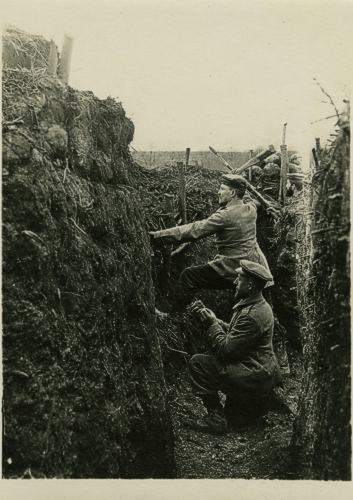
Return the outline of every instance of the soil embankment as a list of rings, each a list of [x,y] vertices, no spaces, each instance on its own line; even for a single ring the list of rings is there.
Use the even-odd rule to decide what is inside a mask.
[[[158,336],[155,329],[154,302],[149,241],[145,219],[131,179],[134,168],[127,148],[133,136],[133,124],[126,116],[121,104],[111,99],[99,100],[90,92],[78,92],[47,75],[40,63],[47,58],[48,45],[45,40],[16,31],[10,31],[4,36],[3,107],[3,314],[4,416],[3,462],[5,477],[21,476],[27,468],[34,477],[170,477],[174,475],[173,437]],[[31,60],[39,63],[31,67],[26,63]]]
[[[303,376],[298,414],[294,427],[293,446],[297,470],[301,477],[310,479],[347,480],[351,479],[351,378],[350,291],[350,255],[349,248],[350,226],[350,196],[349,192],[350,146],[349,114],[344,112],[339,121],[335,139],[330,147],[316,149],[316,162],[313,166],[311,184],[304,201],[302,214],[298,221],[296,234],[298,242],[297,279],[298,283],[301,331],[303,342]]]

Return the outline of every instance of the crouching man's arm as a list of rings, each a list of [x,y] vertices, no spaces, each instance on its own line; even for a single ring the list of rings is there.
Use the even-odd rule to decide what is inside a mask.
[[[221,360],[225,362],[236,361],[243,359],[256,343],[260,335],[260,330],[257,324],[253,318],[247,314],[242,314],[238,319],[226,333],[218,322],[213,322],[208,329],[208,333],[210,337],[213,350],[216,356]]]
[[[223,332],[227,331],[229,327],[229,324],[217,318],[212,310],[208,309],[202,302],[201,300],[196,300],[191,306],[191,312],[198,316],[198,317],[206,328],[208,328],[214,324],[218,324]]]

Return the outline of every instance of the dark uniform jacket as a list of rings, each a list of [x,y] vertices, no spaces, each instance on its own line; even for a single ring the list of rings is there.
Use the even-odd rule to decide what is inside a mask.
[[[218,253],[208,264],[220,275],[232,281],[236,278],[236,270],[239,266],[239,261],[244,258],[260,264],[268,269],[268,264],[266,259],[257,242],[256,235],[256,226],[257,212],[256,205],[252,203],[245,203],[241,200],[232,200],[228,205],[219,209],[208,218],[203,220],[155,232],[155,238],[165,238],[174,241],[191,241],[203,238],[209,235],[215,234]]]
[[[224,374],[231,385],[243,389],[250,389],[260,394],[265,393],[280,382],[280,372],[277,360],[274,354],[272,341],[274,324],[272,309],[263,297],[261,292],[255,298],[242,300],[234,306],[234,312],[230,323],[228,324],[216,319],[214,324],[209,327],[208,331],[211,341],[214,355],[224,366]]]

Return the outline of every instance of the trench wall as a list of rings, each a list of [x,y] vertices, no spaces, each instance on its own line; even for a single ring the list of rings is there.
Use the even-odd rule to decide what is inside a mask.
[[[295,423],[292,444],[295,466],[300,476],[307,479],[348,480],[351,476],[351,407],[350,396],[351,392],[350,371],[351,356],[350,321],[350,260],[349,245],[350,223],[349,167],[350,163],[349,150],[350,138],[349,119],[347,113],[340,119],[337,138],[331,148],[317,150],[318,163],[312,172],[311,184],[307,189],[307,197],[296,225],[297,251],[297,275],[303,357],[303,375],[298,414]]]
[[[44,64],[26,65],[27,60],[45,59],[48,46],[44,40],[19,32],[14,36],[5,32],[3,51],[3,374],[3,476],[20,478],[28,469],[33,477],[93,478],[108,477],[174,477],[173,435],[168,407],[159,339],[155,326],[154,303],[149,237],[139,194],[133,184],[134,167],[127,149],[135,130],[120,103],[112,99],[99,100],[90,92],[79,92],[46,75]]]

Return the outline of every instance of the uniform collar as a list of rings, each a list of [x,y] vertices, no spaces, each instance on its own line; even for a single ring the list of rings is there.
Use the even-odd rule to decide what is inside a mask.
[[[242,205],[243,204],[243,200],[242,199],[234,198],[232,200],[227,203],[226,207],[229,208],[233,206],[235,206]]]
[[[224,210],[228,208],[230,208],[234,206],[238,206],[243,205],[243,200],[239,199],[234,199],[234,198],[225,205],[219,207],[219,210]]]
[[[251,305],[256,304],[264,300],[264,298],[261,292],[256,293],[256,294],[241,300],[234,305],[233,310],[238,309]]]

